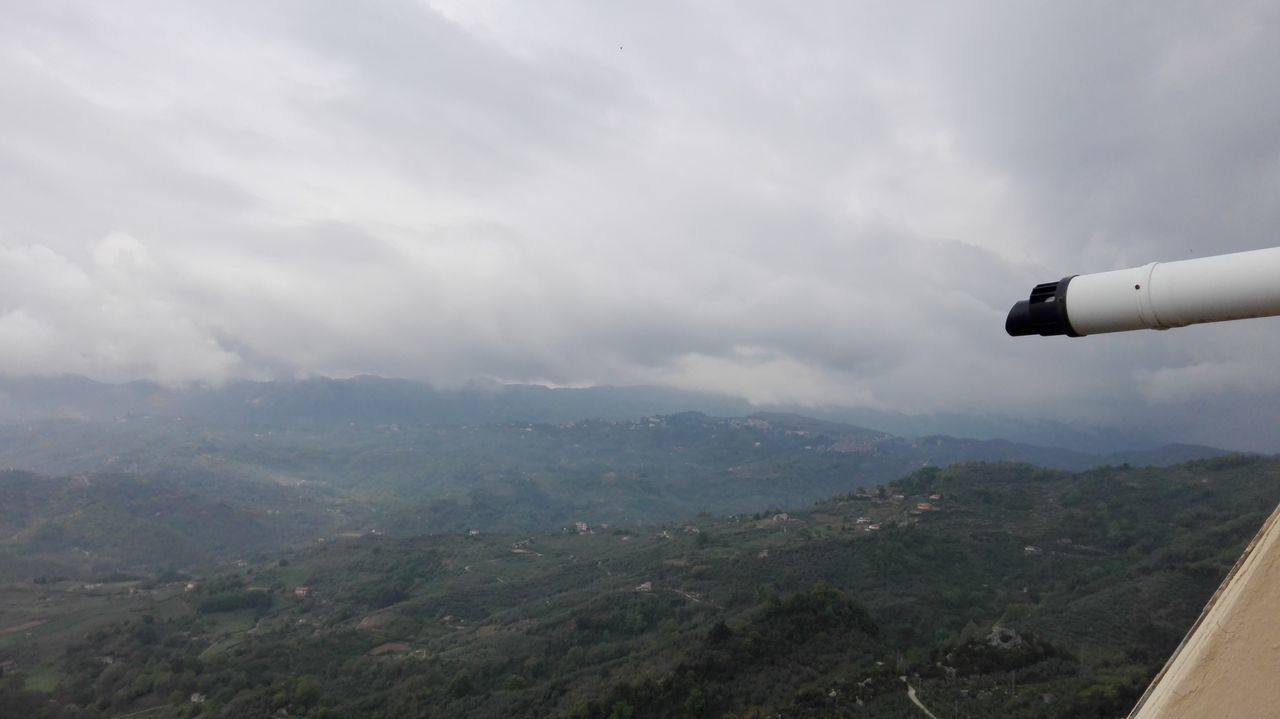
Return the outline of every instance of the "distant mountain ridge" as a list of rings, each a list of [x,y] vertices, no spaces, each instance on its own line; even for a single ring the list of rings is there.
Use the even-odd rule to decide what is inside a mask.
[[[285,382],[234,382],[218,387],[199,385],[171,388],[143,381],[112,385],[76,376],[0,379],[0,420],[9,422],[54,419],[106,420],[130,416],[171,416],[248,426],[322,426],[352,422],[383,424],[483,424],[514,421],[555,422],[597,418],[616,419],[678,412],[693,409],[723,416],[736,416],[752,412],[750,404],[728,397],[646,386],[626,387],[550,388],[538,385],[506,385],[494,383],[472,383],[456,389],[438,389],[427,384],[365,375],[347,379],[317,378]]]
[[[781,406],[761,407],[734,397],[651,386],[552,388],[546,386],[474,382],[459,388],[442,389],[409,380],[362,376],[346,379],[314,378],[294,381],[234,382],[218,387],[195,385],[176,389],[144,381],[108,385],[79,376],[69,376],[0,378],[0,423],[61,419],[105,420],[133,416],[182,417],[212,423],[245,427],[319,427],[352,422],[379,424],[482,424],[506,422],[560,422],[589,419],[623,419],[691,411],[722,417],[743,417],[760,411],[790,413],[845,424],[866,426],[905,437],[947,436],[981,440],[998,439],[1097,454],[1158,450],[1167,442],[1138,432],[1077,426],[1054,421],[964,414],[913,415],[861,408]]]
[[[458,531],[478,527],[504,531],[546,531],[582,522],[618,524],[672,521],[706,512],[720,516],[796,505],[863,487],[885,484],[923,468],[978,462],[1023,462],[1054,469],[1081,470],[1102,465],[1162,465],[1225,454],[1214,448],[1179,446],[1141,453],[1101,455],[994,440],[974,440],[940,436],[912,439],[860,427],[784,413],[761,413],[735,418],[716,418],[697,411],[619,420],[589,420],[554,423],[509,422],[469,425],[412,425],[363,420],[277,428],[213,426],[202,421],[154,416],[101,420],[55,420],[0,426],[0,468],[32,471],[53,477],[82,476],[173,477],[212,501],[253,496],[246,508],[261,506],[269,493],[272,507],[295,509],[300,517],[319,517],[357,525],[363,518],[382,530],[402,535]],[[328,510],[316,503],[321,495],[334,499]],[[174,507],[155,507],[168,517]]]

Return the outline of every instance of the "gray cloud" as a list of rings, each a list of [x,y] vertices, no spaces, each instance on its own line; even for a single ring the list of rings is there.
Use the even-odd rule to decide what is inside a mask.
[[[914,412],[992,412],[1154,428],[1182,438],[1272,450],[1280,389],[1269,370],[1280,348],[1277,320],[1079,341],[1012,341],[1002,334],[1004,310],[1036,282],[1069,274],[1268,245],[1280,219],[1280,97],[1271,86],[1280,64],[1280,13],[1271,3],[1049,6],[991,2],[888,8],[852,3],[730,5],[384,1],[354,7],[336,3],[40,3],[10,9],[0,42],[0,373],[76,372],[111,381],[143,377],[176,382],[371,372],[451,384],[477,377],[570,384],[651,382],[734,393],[762,402],[863,405]]]

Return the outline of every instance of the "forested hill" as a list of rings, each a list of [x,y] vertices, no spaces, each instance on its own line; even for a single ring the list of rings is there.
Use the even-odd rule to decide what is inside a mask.
[[[834,494],[894,480],[920,468],[969,461],[1019,461],[1066,470],[1103,464],[1164,464],[1223,453],[1206,447],[1170,446],[1144,453],[1095,455],[997,440],[970,440],[941,436],[910,440],[873,430],[789,414],[761,414],[729,419],[687,412],[623,420],[433,426],[347,423],[325,429],[231,429],[167,417],[132,417],[109,421],[65,420],[0,426],[0,466],[39,472],[54,479],[26,498],[29,522],[0,537],[0,546],[48,548],[82,546],[105,566],[112,557],[159,564],[196,562],[188,546],[238,552],[280,547],[281,542],[328,531],[375,529],[400,536],[481,528],[487,531],[545,531],[577,522],[620,524],[672,521],[702,512],[724,515],[808,503]],[[236,536],[216,537],[220,528]]]
[[[24,592],[43,597],[31,635],[0,634],[0,660],[13,659],[19,667],[0,683],[0,714],[16,716],[109,716],[154,709],[154,716],[455,717],[919,717],[908,691],[939,717],[1122,717],[1192,622],[1237,555],[1280,498],[1280,461],[1251,457],[1222,457],[1165,468],[1101,468],[1073,474],[1021,465],[979,463],[921,470],[884,488],[853,491],[804,508],[652,526],[589,526],[565,532],[508,535],[485,531],[405,538],[371,535],[333,541],[196,577],[160,576],[100,585],[92,596],[67,582],[30,585]],[[93,602],[99,610],[57,623],[57,606]]]
[[[325,492],[264,482],[240,481],[206,471],[190,471],[177,474],[139,475],[109,473],[71,477],[48,477],[20,471],[0,471],[0,582],[15,576],[74,577],[82,579],[141,569],[203,566],[265,549],[279,549],[342,529],[362,517],[360,505]]]

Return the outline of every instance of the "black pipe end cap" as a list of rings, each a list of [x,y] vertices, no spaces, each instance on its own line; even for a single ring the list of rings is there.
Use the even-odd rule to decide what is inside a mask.
[[[1067,306],[1067,289],[1073,275],[1054,282],[1036,285],[1027,300],[1020,300],[1013,305],[1006,319],[1005,330],[1012,337],[1032,335],[1049,336],[1065,335],[1074,337],[1081,336],[1073,330],[1068,319]]]

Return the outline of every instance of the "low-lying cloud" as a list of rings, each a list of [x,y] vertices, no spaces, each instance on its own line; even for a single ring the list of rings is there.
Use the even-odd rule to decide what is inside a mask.
[[[1280,11],[1268,4],[1139,6],[973,3],[907,10],[854,3],[612,6],[598,3],[427,3],[388,0],[354,6],[297,2],[215,5],[42,3],[12,9],[0,34],[0,339],[0,373],[79,373],[106,380],[153,379],[168,383],[373,372],[453,385],[478,377],[560,384],[653,383],[726,392],[761,402],[858,405],[915,412],[996,412],[1110,424],[1145,423],[1186,439],[1280,449],[1261,424],[1267,403],[1239,401],[1242,385],[1275,399],[1280,387],[1261,380],[1280,348],[1277,320],[1085,340],[1005,338],[1003,313],[1035,283],[1069,274],[1267,246],[1280,219],[1280,96],[1271,88],[1280,63]]]

